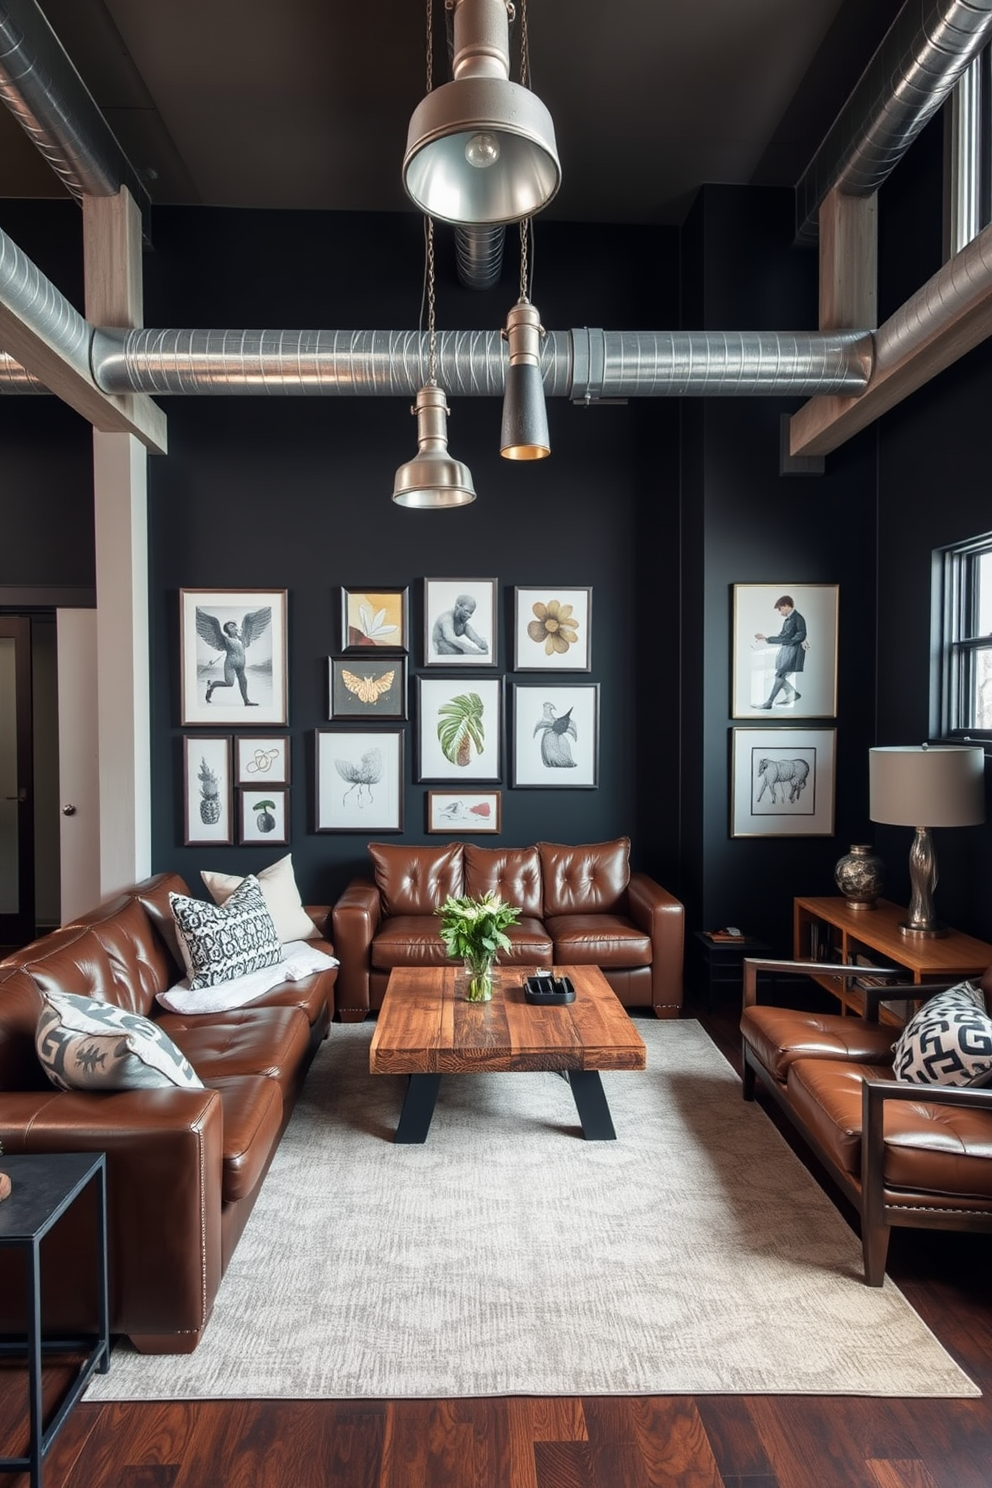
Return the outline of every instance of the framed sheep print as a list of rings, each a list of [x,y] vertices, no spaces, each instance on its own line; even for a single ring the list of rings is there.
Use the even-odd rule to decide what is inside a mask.
[[[752,717],[787,722],[800,718],[834,718],[837,712],[838,606],[839,586],[832,584],[791,583],[733,585],[732,682],[732,717]]]
[[[288,790],[284,788],[252,788],[239,789],[239,842],[244,845],[258,844],[265,845],[284,845],[288,843]]]
[[[513,787],[594,788],[598,785],[599,722],[599,684],[563,684],[551,685],[513,684]]]
[[[288,785],[290,778],[290,741],[288,736],[235,736],[235,782],[241,786]]]
[[[497,663],[497,581],[493,579],[429,579],[424,579],[424,665],[430,667],[495,667]]]
[[[285,725],[288,720],[287,681],[287,590],[196,590],[182,589],[180,597],[181,716],[183,725],[238,725],[243,726]]]
[[[740,727],[732,729],[731,837],[833,836],[834,829],[835,763],[836,728],[806,730]]]
[[[316,832],[400,832],[403,826],[403,732],[390,730],[365,731],[359,728],[341,728],[316,731]]]
[[[496,834],[501,831],[501,791],[452,791],[429,790],[427,794],[427,833]]]
[[[351,653],[365,653],[371,649],[401,653],[409,651],[409,608],[407,588],[341,588],[341,651]]]
[[[586,672],[591,671],[591,588],[546,585],[537,587],[516,587],[514,591],[514,630],[515,634],[514,671],[548,670]]]
[[[474,781],[493,782],[502,779],[502,707],[503,687],[502,678],[420,678],[418,682],[418,780],[424,782],[446,782],[461,785]]]
[[[406,658],[379,655],[369,652],[363,656],[351,655],[341,658],[329,657],[329,715],[331,719],[399,720],[407,718]]]
[[[184,845],[214,844],[229,845],[233,842],[233,814],[232,745],[230,736],[186,735],[183,740],[184,759]]]

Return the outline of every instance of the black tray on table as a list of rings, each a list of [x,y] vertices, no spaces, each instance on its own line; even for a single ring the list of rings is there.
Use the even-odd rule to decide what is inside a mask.
[[[576,995],[574,987],[569,977],[565,976],[558,978],[548,975],[536,975],[526,978],[523,985],[526,1002],[537,1005],[555,1005],[574,1002]]]

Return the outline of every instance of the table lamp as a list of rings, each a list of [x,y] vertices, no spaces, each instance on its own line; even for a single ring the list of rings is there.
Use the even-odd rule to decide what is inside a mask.
[[[933,937],[948,933],[935,917],[932,896],[938,877],[931,828],[976,825],[984,822],[984,749],[974,746],[922,746],[889,746],[869,749],[870,819],[878,823],[915,827],[915,834],[909,856],[911,896],[907,920],[898,927],[906,936]]]

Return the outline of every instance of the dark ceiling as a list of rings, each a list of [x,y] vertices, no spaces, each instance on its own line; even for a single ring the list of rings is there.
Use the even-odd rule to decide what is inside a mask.
[[[409,208],[399,179],[409,116],[425,90],[425,6],[414,0],[106,0],[40,0],[43,10],[137,170],[145,177],[152,201],[244,207],[385,210]],[[899,0],[597,0],[528,0],[531,83],[554,117],[563,172],[562,188],[547,214],[565,220],[679,223],[701,182],[793,185],[899,7]],[[60,196],[62,187],[6,110],[0,110],[0,196]],[[449,77],[443,0],[435,0],[435,85]],[[511,27],[512,77],[518,76],[519,18]]]

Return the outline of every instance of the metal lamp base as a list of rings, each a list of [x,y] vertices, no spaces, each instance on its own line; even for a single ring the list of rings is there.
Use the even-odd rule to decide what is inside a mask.
[[[907,937],[922,938],[940,938],[948,935],[949,931],[947,926],[941,922],[933,926],[919,927],[907,922],[901,922],[898,927],[900,933]]]

